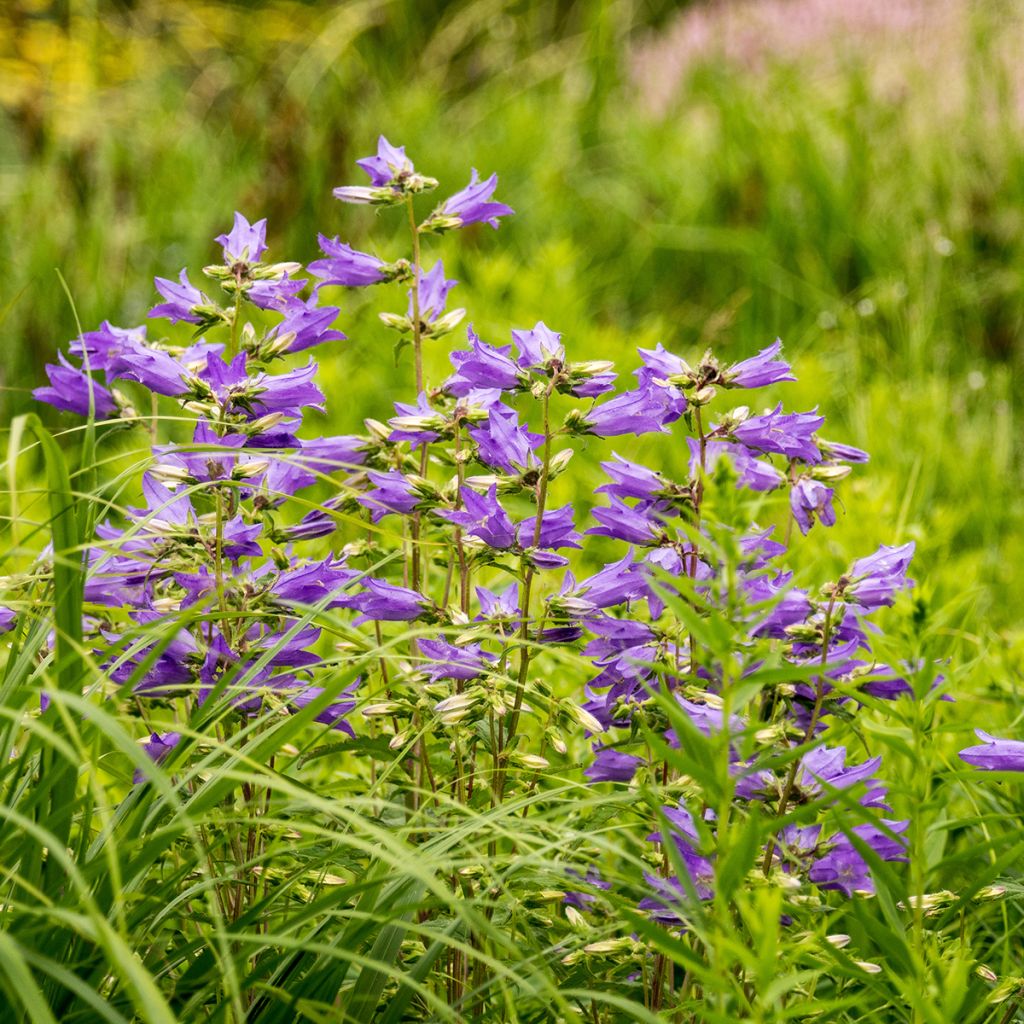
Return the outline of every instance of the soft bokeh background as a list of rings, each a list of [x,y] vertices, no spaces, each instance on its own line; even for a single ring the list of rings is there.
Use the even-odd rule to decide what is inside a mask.
[[[769,0],[707,4],[503,0],[334,3],[8,0],[0,9],[0,379],[4,421],[33,405],[28,391],[44,381],[44,365],[81,325],[142,323],[153,300],[152,277],[207,263],[234,210],[269,219],[272,258],[312,259],[318,230],[395,259],[406,252],[400,217],[337,204],[329,189],[363,178],[354,165],[382,131],[450,192],[464,185],[470,166],[501,176],[499,196],[519,213],[498,233],[474,228],[436,243],[478,330],[491,341],[541,318],[561,332],[576,358],[615,358],[628,370],[634,348],[659,342],[696,357],[710,344],[726,359],[743,358],[780,335],[802,381],[785,392],[793,409],[820,403],[832,437],[866,447],[874,458],[842,490],[850,514],[808,543],[808,558],[841,564],[883,542],[918,540],[921,593],[937,609],[972,701],[968,724],[1013,724],[1023,644],[1024,558],[1020,414],[1024,246],[1024,25],[1014,4],[957,0]],[[409,366],[394,370],[391,338],[375,317],[387,296],[338,293],[349,341],[321,353],[332,403],[328,429],[349,432],[408,393]],[[429,352],[429,375],[440,380],[448,347]]]

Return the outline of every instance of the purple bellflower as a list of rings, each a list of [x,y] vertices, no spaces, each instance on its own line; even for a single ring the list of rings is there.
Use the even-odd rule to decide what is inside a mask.
[[[265,241],[266,231],[266,219],[262,219],[252,224],[239,212],[235,212],[232,232],[217,236],[215,241],[222,245],[225,264],[231,266],[236,263],[258,263],[266,249]]]
[[[486,181],[480,182],[477,169],[472,169],[470,182],[465,188],[445,200],[428,222],[437,218],[439,222],[450,219],[453,227],[459,227],[478,222],[486,223],[496,230],[499,225],[498,217],[514,214],[513,210],[505,204],[490,200],[498,183],[497,174],[492,174]]]
[[[817,416],[814,412],[783,414],[781,403],[771,413],[750,418],[733,428],[732,433],[737,440],[749,448],[765,452],[780,454],[812,464],[820,462],[822,458],[821,453],[812,440],[814,434],[824,422],[824,417]]]
[[[321,249],[325,255],[324,259],[316,260],[308,265],[308,270],[322,280],[322,284],[356,287],[371,285],[387,280],[386,263],[375,256],[355,250],[347,244],[339,242],[337,238],[328,238],[321,234],[318,238]]]
[[[152,308],[149,312],[149,317],[169,319],[173,323],[183,321],[195,324],[202,324],[202,318],[195,313],[195,308],[211,304],[209,298],[191,284],[188,277],[187,269],[183,269],[180,273],[179,283],[159,277],[155,278],[156,289],[166,301]]]
[[[819,481],[803,476],[791,489],[790,502],[792,513],[803,535],[808,534],[816,518],[824,526],[833,526],[837,520],[832,503],[834,491]]]
[[[59,364],[47,364],[46,371],[51,386],[33,389],[33,397],[54,407],[84,416],[89,415],[91,393],[95,416],[99,418],[108,418],[117,412],[117,404],[110,392],[81,370],[71,365],[62,354],[58,352]]]
[[[764,349],[753,357],[735,364],[723,371],[720,376],[724,385],[728,387],[757,388],[780,382],[796,380],[788,363],[776,358],[781,352],[782,342],[777,339],[772,345]]]
[[[1024,742],[997,738],[981,730],[976,730],[976,734],[984,743],[966,748],[959,752],[959,757],[968,764],[986,771],[1024,771]]]

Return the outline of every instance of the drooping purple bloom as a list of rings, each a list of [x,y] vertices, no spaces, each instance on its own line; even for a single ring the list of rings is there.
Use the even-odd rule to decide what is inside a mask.
[[[574,528],[574,508],[569,504],[559,509],[546,511],[541,518],[541,524],[537,546],[541,548],[554,549],[569,547],[579,549],[582,536]],[[520,522],[516,528],[516,534],[519,544],[523,547],[533,546],[536,529],[536,515]]]
[[[868,462],[870,457],[868,453],[856,447],[836,442],[827,441],[818,437],[817,442],[818,446],[829,462],[838,462],[864,464]]]
[[[107,366],[108,379],[130,379],[142,384],[154,393],[173,397],[188,393],[189,387],[186,381],[191,375],[186,367],[167,353],[150,347],[132,338],[125,338],[118,349],[110,354]]]
[[[533,463],[532,452],[544,443],[544,435],[532,433],[524,424],[520,424],[516,411],[501,404],[497,404],[489,410],[487,422],[469,430],[470,437],[478,445],[478,457],[486,464],[513,474],[523,472]]]
[[[385,621],[410,621],[422,616],[429,606],[429,600],[418,592],[407,588],[390,584],[383,580],[371,577],[363,581],[364,591],[353,598],[352,606],[362,613],[355,621],[356,625],[372,620]]]
[[[83,360],[83,365],[87,361],[90,372],[107,369],[110,359],[119,352],[126,342],[135,342],[146,345],[146,326],[125,329],[117,327],[104,320],[97,330],[84,333],[70,343],[69,353]]]
[[[446,279],[442,261],[438,260],[428,273],[421,272],[415,286],[418,294],[419,318],[425,324],[432,324],[444,313],[448,294],[458,281]],[[409,297],[408,318],[413,319],[413,293],[410,289]]]
[[[753,456],[744,445],[729,442],[712,440],[705,443],[704,456],[704,469],[708,472],[712,472],[719,459],[725,457],[730,461],[738,476],[737,487],[750,489],[759,492],[770,491],[780,486],[785,480],[784,474],[768,462]],[[689,467],[691,474],[696,475],[701,465],[700,441],[692,437],[686,438],[690,454]]]
[[[266,219],[262,219],[252,224],[239,212],[235,212],[233,228],[230,233],[217,236],[215,241],[222,245],[225,264],[229,266],[237,262],[246,263],[258,263],[266,249],[265,241],[266,231]]]
[[[46,371],[51,386],[36,388],[32,393],[35,399],[60,409],[86,416],[90,414],[90,394],[92,397],[93,410],[96,418],[106,418],[116,413],[117,405],[112,395],[107,389],[96,383],[92,376],[71,365],[62,354],[58,353],[59,364],[46,364]]]
[[[347,244],[320,234],[317,241],[326,257],[308,264],[308,270],[322,280],[322,284],[355,287],[366,286],[382,282],[387,279],[385,272],[386,265],[384,261],[370,254],[357,251]]]
[[[412,483],[399,471],[379,472],[369,470],[366,475],[373,485],[372,489],[357,497],[357,501],[371,512],[372,521],[377,522],[386,515],[392,514],[407,515],[413,511],[421,499],[414,491]]]
[[[280,305],[285,317],[270,333],[271,338],[280,339],[282,344],[289,335],[292,336],[283,351],[294,353],[331,341],[346,340],[346,334],[331,328],[341,310],[336,307],[318,305],[316,296],[312,296],[307,300],[296,298],[285,299]]]
[[[864,807],[876,807],[882,805],[887,790],[872,777],[881,764],[881,757],[872,758],[858,765],[846,766],[846,747],[829,748],[823,745],[806,753],[801,762],[800,785],[805,791],[817,795],[829,789],[845,789],[862,782],[867,786],[859,801]]]
[[[148,314],[150,318],[165,318],[174,323],[181,321],[197,324],[202,323],[202,318],[194,313],[195,307],[208,305],[210,301],[207,297],[190,283],[186,269],[181,269],[179,283],[159,277],[155,278],[155,286],[157,290],[166,301],[153,307]]]
[[[739,545],[741,551],[745,558],[752,560],[747,564],[750,569],[755,570],[763,568],[773,558],[785,553],[786,549],[785,545],[770,538],[776,527],[772,526],[760,531],[756,526],[751,526],[751,532],[740,538]]]
[[[661,522],[652,516],[649,509],[642,506],[632,508],[612,494],[609,507],[594,507],[591,513],[600,525],[587,530],[586,534],[607,536],[641,546],[653,545],[663,528]]]
[[[469,351],[456,351],[451,353],[450,358],[456,372],[446,383],[446,388],[451,394],[461,397],[478,388],[494,388],[503,391],[513,391],[521,385],[521,372],[509,355],[511,346],[495,346],[484,343],[469,325],[467,335],[472,347]]]
[[[668,424],[678,419],[686,409],[686,400],[681,391],[670,385],[653,383],[625,392],[589,411],[583,421],[588,432],[600,437],[620,436],[626,434],[640,435],[653,432],[666,432]]]
[[[811,866],[807,876],[812,882],[822,888],[842,891],[848,898],[857,893],[874,893],[875,887],[867,863],[847,835],[842,834],[833,838],[831,849]],[[880,859],[888,861],[906,860],[906,845],[887,833],[903,833],[910,822],[882,820],[888,832],[869,824],[854,826],[851,831],[874,851]]]
[[[452,645],[441,636],[434,640],[424,639],[418,641],[419,650],[428,660],[419,666],[433,682],[442,679],[454,679],[466,681],[476,678],[485,672],[491,662],[497,661],[497,656],[484,652],[479,643],[472,643],[459,646]]]
[[[594,761],[584,771],[585,776],[593,783],[609,781],[614,782],[630,782],[643,761],[640,757],[624,753],[615,749],[595,744],[593,748],[595,753]]]
[[[790,494],[790,504],[793,515],[803,535],[807,535],[816,519],[824,526],[831,526],[835,524],[836,518],[832,503],[834,491],[819,481],[806,477],[801,477],[792,488]]]
[[[784,414],[780,403],[771,413],[750,418],[733,428],[732,434],[741,443],[754,450],[780,454],[812,464],[820,462],[823,457],[813,441],[813,435],[824,422],[824,417],[817,416],[815,412]]]
[[[915,542],[910,542],[900,546],[881,545],[873,555],[857,560],[848,574],[849,583],[844,592],[848,600],[867,609],[874,609],[893,604],[895,591],[914,585],[912,580],[907,579],[906,573],[915,551]]]
[[[796,380],[789,365],[783,360],[776,358],[781,351],[782,343],[778,338],[773,344],[762,350],[755,356],[735,364],[722,372],[721,377],[726,386],[746,388],[756,388],[780,382]]]
[[[984,743],[966,748],[959,752],[959,757],[967,763],[986,771],[1024,771],[1024,741],[1000,739],[982,730],[975,730],[976,734]]]
[[[152,733],[150,739],[143,744],[143,748],[146,754],[157,764],[161,763],[181,740],[181,734],[173,731],[164,734]],[[138,785],[147,780],[147,774],[140,769],[136,769],[133,776],[133,784]]]
[[[344,732],[350,736],[355,736],[354,731],[345,718],[356,707],[356,702],[352,695],[361,683],[358,678],[316,715],[314,721]],[[288,700],[288,711],[295,713],[309,705],[324,693],[324,688],[313,686],[303,686],[298,691],[291,694]]]
[[[781,573],[776,576],[760,576],[744,581],[743,587],[749,602],[755,603],[775,602],[767,616],[760,621],[751,632],[751,636],[784,639],[787,635],[786,630],[790,627],[806,621],[812,609],[806,590],[789,587],[793,573]]]
[[[339,435],[302,440],[300,453],[296,457],[298,462],[314,472],[327,474],[341,468],[351,468],[364,464],[366,457],[365,447],[368,440],[357,435]]]
[[[611,479],[612,483],[600,485],[596,490],[618,498],[634,498],[646,501],[650,501],[667,487],[661,473],[623,458],[613,452],[613,461],[600,464]]]
[[[289,300],[295,298],[308,282],[306,278],[298,278],[294,279],[285,274],[282,278],[258,280],[250,282],[244,293],[247,300],[258,307],[265,310],[280,309],[287,306]]]
[[[490,200],[496,188],[498,179],[496,173],[481,183],[476,169],[472,169],[470,182],[467,187],[445,200],[437,212],[444,216],[457,218],[460,226],[478,222],[486,223],[496,230],[499,225],[498,218],[515,213],[512,209],[503,203]]]
[[[492,484],[485,496],[481,495],[466,486],[460,492],[463,506],[463,510],[438,510],[434,513],[440,518],[459,526],[469,535],[481,539],[491,548],[500,550],[510,548],[516,540],[512,522],[508,514],[497,499],[497,486]]]
[[[606,564],[602,570],[587,579],[581,581],[576,590],[592,608],[605,608],[620,604],[645,593],[647,588],[641,566],[634,559],[633,551],[631,549],[623,558],[616,562]]]
[[[344,559],[329,556],[321,562],[315,562],[283,571],[268,591],[276,601],[289,602],[305,605],[316,605],[328,598],[327,608],[342,607],[350,603],[350,597],[345,594],[346,588],[361,574],[357,571],[346,567]]]

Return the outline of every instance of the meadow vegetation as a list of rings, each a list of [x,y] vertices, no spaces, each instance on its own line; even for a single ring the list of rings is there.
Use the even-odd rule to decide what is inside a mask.
[[[761,5],[760,45],[699,7],[636,3],[154,3],[44,4],[19,0],[0,14],[0,212],[3,420],[7,424],[2,599],[12,610],[0,694],[0,988],[13,1021],[811,1020],[1001,1024],[1024,1019],[1022,776],[981,773],[957,757],[975,731],[1024,738],[1024,534],[1020,413],[1024,176],[1018,14],[998,2],[944,3],[935,33],[911,3],[843,22],[841,39],[814,29],[815,3],[797,33],[774,2]],[[306,433],[338,440],[416,400],[414,348],[429,391],[450,376],[468,324],[490,345],[546,323],[575,362],[615,362],[621,391],[659,343],[688,364],[656,367],[690,403],[686,427],[630,433],[571,418],[572,468],[555,473],[549,454],[503,472],[515,520],[572,503],[579,528],[592,524],[611,452],[700,487],[678,529],[727,576],[750,568],[729,538],[755,520],[793,538],[784,564],[813,596],[883,544],[914,552],[912,589],[895,584],[872,657],[905,667],[910,690],[835,705],[781,641],[831,647],[835,594],[816,605],[815,635],[768,637],[764,664],[745,654],[749,612],[714,607],[693,564],[661,565],[677,649],[651,678],[734,681],[716,727],[693,727],[663,685],[627,739],[644,765],[631,781],[620,763],[595,773],[590,719],[573,712],[595,670],[576,635],[548,648],[510,612],[505,627],[474,627],[463,565],[465,471],[457,453],[474,435],[460,419],[433,451],[373,449],[374,470],[432,477],[440,490],[397,513],[386,481],[347,483],[353,454],[299,465],[317,478],[287,515],[265,500],[261,562],[286,575],[292,540],[334,577],[296,597],[276,634],[252,607],[231,611],[223,527],[252,494],[239,474],[230,497],[208,498],[191,469],[181,480],[217,564],[174,571],[214,571],[216,606],[140,622],[97,614],[82,558],[105,519],[135,543],[183,492],[142,490],[154,444],[192,445],[194,420],[216,406],[240,430],[260,415],[197,390],[188,409],[147,370],[123,383],[132,427],[42,407],[31,396],[69,341],[107,321],[185,346],[197,324],[152,321],[153,279],[233,261],[214,239],[238,211],[267,221],[268,259],[329,263],[317,232],[387,262],[394,287],[322,287],[345,336],[316,348],[325,411],[306,410]],[[742,399],[756,415],[776,404],[825,417],[824,436],[870,454],[835,490],[835,526],[793,527],[787,501],[735,493],[735,472],[692,455],[706,386],[716,423]],[[382,323],[380,313],[406,314],[405,291],[418,276],[403,207],[338,204],[331,189],[353,184],[382,132],[442,187],[413,201],[420,223],[476,169],[500,175],[501,229],[470,219],[423,237],[457,288],[448,304],[469,310],[454,331]],[[261,644],[256,662],[233,675],[214,657],[202,702],[184,695],[141,709],[138,688],[186,629],[212,648],[214,624],[225,641]],[[872,895],[788,885],[780,823],[830,829],[870,867]],[[374,576],[415,589],[422,572],[464,613],[417,624],[412,614],[360,631],[334,585],[355,589]],[[287,691],[269,717],[238,715],[238,694],[294,644],[314,627],[318,693]],[[887,796],[797,782],[824,715],[852,765],[881,755]],[[573,625],[537,523],[533,541],[490,538],[553,627]],[[491,714],[472,719],[458,674],[417,676],[416,661],[442,641],[497,658]],[[548,400],[560,425],[599,367],[570,380],[525,340],[516,371],[558,382],[525,398],[529,425],[547,437]],[[231,292],[203,338],[271,365],[293,341],[258,309],[245,336]],[[727,372],[779,338],[797,380],[734,398]],[[738,759],[781,780],[772,811],[733,807]],[[623,554],[605,537],[572,556],[580,580]],[[815,462],[806,452],[784,468],[790,485]],[[693,878],[667,894],[644,877]],[[863,849],[879,805],[890,824]],[[651,844],[647,834],[672,827],[680,843]],[[256,431],[257,456],[274,464],[273,444]],[[742,742],[721,726],[746,714]],[[263,624],[258,643],[231,617]],[[497,590],[495,559],[476,580]],[[476,803],[466,770],[482,772]]]

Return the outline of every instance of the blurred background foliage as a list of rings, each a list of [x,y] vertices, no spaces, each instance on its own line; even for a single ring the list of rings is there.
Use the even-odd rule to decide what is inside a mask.
[[[974,674],[972,690],[1015,715],[1024,631],[1024,510],[1018,401],[1022,368],[1024,179],[1022,23],[1015,4],[961,0],[776,0],[682,5],[660,0],[530,0],[192,3],[185,0],[7,0],[0,10],[0,312],[5,341],[0,367],[4,418],[26,409],[59,345],[105,318],[124,327],[142,322],[153,299],[152,278],[207,264],[235,209],[270,221],[271,258],[311,260],[318,230],[395,259],[406,251],[400,218],[336,204],[330,188],[363,179],[354,165],[382,131],[450,192],[464,185],[470,166],[501,176],[499,194],[519,214],[496,235],[476,227],[433,244],[461,285],[456,300],[488,341],[541,319],[564,334],[576,358],[615,358],[627,372],[634,348],[658,343],[696,357],[710,344],[726,359],[743,358],[781,334],[801,381],[785,394],[793,409],[820,403],[832,437],[868,448],[874,459],[845,489],[852,515],[806,544],[808,561],[837,566],[883,542],[918,540],[922,598],[952,609],[944,621],[958,657]],[[391,339],[375,317],[387,296],[338,292],[347,341],[321,353],[331,406],[326,429],[348,432],[408,394],[409,367],[394,371]],[[429,353],[429,377],[441,380],[449,346]],[[656,456],[680,468],[684,458],[661,445]],[[645,444],[619,445],[621,453],[643,456]]]

